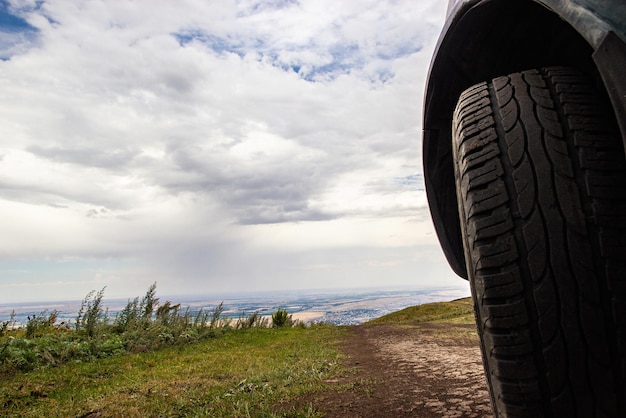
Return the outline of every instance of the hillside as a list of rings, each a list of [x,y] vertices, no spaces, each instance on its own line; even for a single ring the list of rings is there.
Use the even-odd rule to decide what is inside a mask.
[[[200,342],[166,348],[151,352],[122,355],[39,368],[27,373],[18,373],[0,378],[0,409],[9,416],[114,416],[137,417],[141,416],[300,417],[332,417],[359,416],[396,417],[400,416],[439,417],[446,411],[456,411],[454,416],[486,416],[490,410],[474,326],[467,324],[472,306],[467,299],[408,308],[359,326],[343,327],[320,325],[303,328],[234,330]],[[0,337],[0,351],[10,349],[10,340]]]
[[[391,313],[370,321],[366,324],[381,324],[385,323],[396,324],[415,324],[427,322],[439,323],[462,324],[474,324],[474,318],[472,302],[471,298],[464,298],[446,302],[442,302],[430,303],[408,307],[399,311]]]

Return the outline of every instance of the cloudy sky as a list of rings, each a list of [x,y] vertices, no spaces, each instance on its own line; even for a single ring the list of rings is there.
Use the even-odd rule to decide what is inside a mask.
[[[218,0],[151,0],[119,1],[85,0],[0,0],[0,302],[81,298],[91,290],[107,286],[107,297],[135,297],[156,281],[159,294],[175,295],[257,290],[379,286],[434,286],[463,285],[447,266],[437,244],[426,203],[421,168],[421,113],[424,84],[430,59],[445,13],[445,0]]]

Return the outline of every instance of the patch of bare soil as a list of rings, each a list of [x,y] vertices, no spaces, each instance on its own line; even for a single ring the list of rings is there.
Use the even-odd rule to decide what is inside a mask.
[[[492,417],[492,411],[483,370],[478,340],[472,326],[443,324],[422,324],[414,326],[385,325],[354,326],[341,349],[346,356],[346,366],[355,370],[353,374],[335,383],[337,390],[313,395],[311,399],[301,399],[329,417],[375,417],[379,418],[394,417]]]

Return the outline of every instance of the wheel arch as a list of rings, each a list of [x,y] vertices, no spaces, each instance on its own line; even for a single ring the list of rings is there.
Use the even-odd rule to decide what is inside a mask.
[[[558,65],[574,67],[595,77],[599,86],[603,85],[603,70],[599,69],[593,55],[595,50],[601,46],[601,35],[611,28],[603,21],[591,21],[592,14],[586,14],[559,0],[543,0],[547,5],[528,0],[475,0],[462,3],[459,9],[452,13],[453,18],[447,22],[431,66],[424,105],[423,159],[425,183],[433,221],[442,247],[452,269],[461,277],[467,278],[456,194],[451,146],[451,118],[458,98],[462,91],[475,84],[503,75],[527,69]],[[585,28],[584,36],[574,26]],[[621,127],[625,138],[626,123]],[[617,45],[625,45],[621,38]],[[626,14],[626,7],[619,13]]]

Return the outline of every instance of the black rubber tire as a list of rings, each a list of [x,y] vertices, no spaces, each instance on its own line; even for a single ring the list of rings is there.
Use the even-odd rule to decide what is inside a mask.
[[[626,161],[620,135],[610,107],[591,82],[573,69],[559,67],[520,72],[474,86],[461,95],[453,118],[453,146],[457,192],[466,259],[486,375],[496,416],[519,417],[626,417]]]

